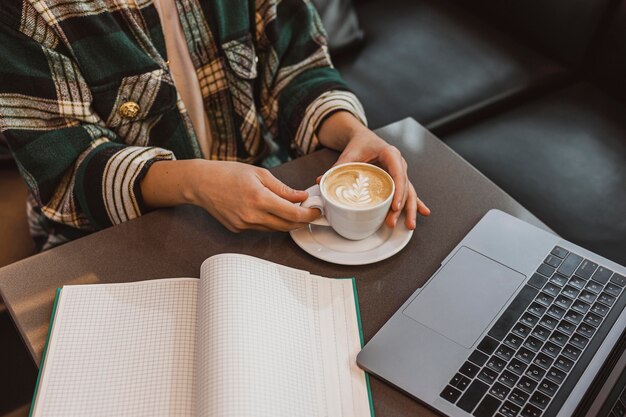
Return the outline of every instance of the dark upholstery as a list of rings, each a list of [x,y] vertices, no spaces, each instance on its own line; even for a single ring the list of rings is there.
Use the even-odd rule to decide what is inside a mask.
[[[594,56],[593,63],[594,78],[596,78],[612,91],[621,95],[622,98],[626,98],[626,1],[622,1],[614,14],[614,17],[607,31],[602,40],[601,45],[598,51]]]
[[[449,145],[562,236],[621,264],[626,264],[626,106],[610,98],[594,87],[587,85],[576,85],[565,90],[491,118],[475,126],[444,138]]]
[[[459,4],[467,8],[496,26],[515,36],[518,40],[568,64],[579,64],[584,57],[597,29],[600,21],[612,1],[608,0],[454,0]]]
[[[464,11],[440,0],[389,0],[383,3],[375,0],[357,4],[357,10],[365,36],[364,46],[351,56],[335,59],[342,75],[363,102],[371,127],[378,127],[409,116],[428,126],[457,112],[478,107],[511,95],[561,73],[563,69],[552,60],[538,55],[527,48],[508,39],[506,35],[490,28]]]

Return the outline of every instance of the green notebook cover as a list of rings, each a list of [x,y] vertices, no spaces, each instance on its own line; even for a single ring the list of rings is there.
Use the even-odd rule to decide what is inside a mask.
[[[51,336],[52,331],[57,308],[58,302],[61,292],[61,288],[57,288],[56,290],[54,302],[47,336],[43,351],[37,379],[33,397],[30,408],[29,413],[29,417],[32,417],[39,387],[40,382],[42,377],[46,355]]]
[[[364,340],[360,310],[357,290],[355,278],[346,278],[352,280],[352,284],[353,288],[355,304],[356,310],[357,322],[360,338],[360,342],[362,349],[364,346]],[[371,417],[375,417],[373,402],[373,399],[371,391],[369,374],[364,371],[369,400],[370,407]]]

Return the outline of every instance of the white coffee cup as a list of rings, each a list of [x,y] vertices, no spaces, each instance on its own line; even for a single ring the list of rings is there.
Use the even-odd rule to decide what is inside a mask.
[[[309,197],[302,203],[302,207],[319,209],[322,213],[322,217],[311,223],[322,226],[330,226],[340,235],[351,240],[361,240],[370,236],[382,226],[390,207],[395,190],[395,185],[390,175],[382,169],[372,164],[355,162],[334,166],[323,175],[319,184],[309,189]],[[350,178],[355,178],[354,184],[350,184]],[[334,180],[331,188],[327,182]],[[340,183],[337,178],[342,178]]]

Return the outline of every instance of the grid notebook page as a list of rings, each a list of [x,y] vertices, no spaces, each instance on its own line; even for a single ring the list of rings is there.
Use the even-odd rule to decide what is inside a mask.
[[[110,416],[123,417],[148,416],[195,416],[196,314],[198,279],[182,278],[118,284],[67,286],[63,288],[58,304],[33,416],[60,417]]]
[[[348,288],[349,281],[310,277],[308,272],[292,269],[248,256],[227,254],[212,257],[202,265],[199,293],[198,333],[198,416],[279,417],[363,416],[353,404],[349,359],[349,346],[337,351],[335,344],[347,344],[345,326],[335,326],[335,321],[345,323],[350,315],[343,312],[336,313],[335,308],[342,305],[342,287]],[[352,308],[354,312],[354,299],[351,295]],[[366,394],[365,407],[369,409]]]

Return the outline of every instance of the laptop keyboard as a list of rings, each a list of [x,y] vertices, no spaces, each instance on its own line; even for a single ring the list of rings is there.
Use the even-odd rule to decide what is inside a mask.
[[[600,344],[626,305],[626,297],[621,297],[626,281],[625,277],[563,248],[556,246],[503,313],[442,392],[441,397],[476,417],[539,417],[556,415]]]

